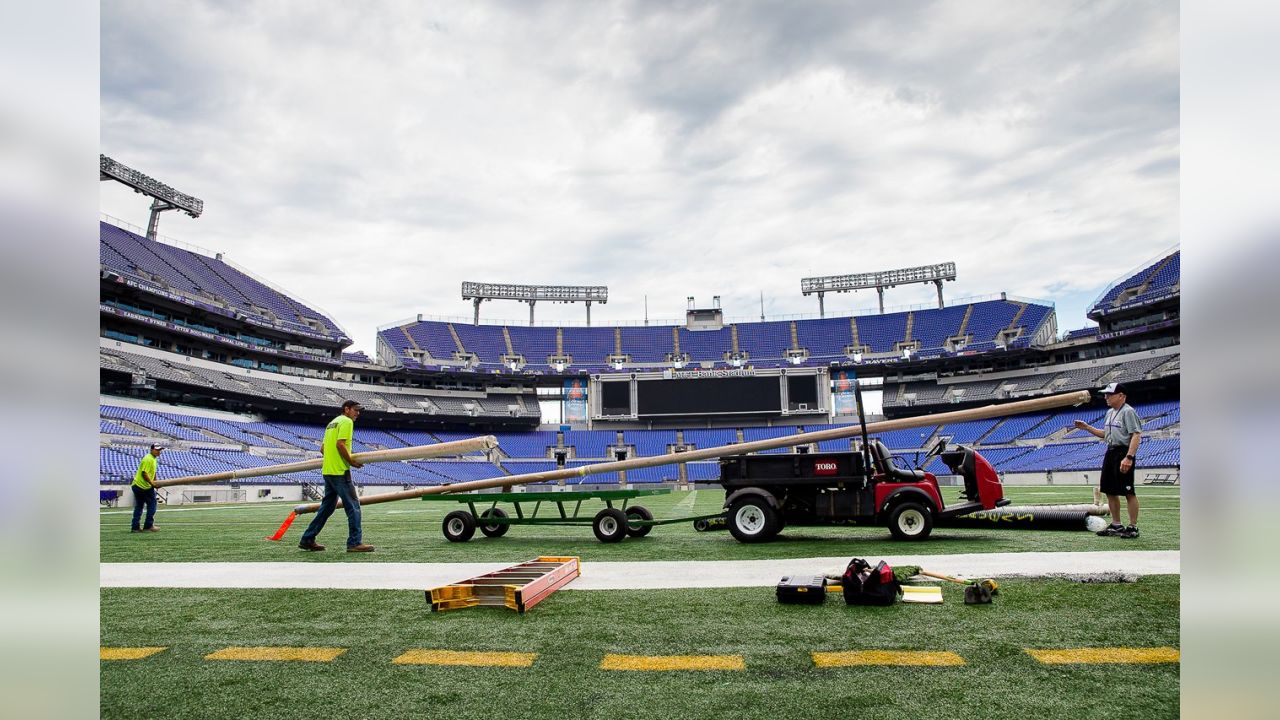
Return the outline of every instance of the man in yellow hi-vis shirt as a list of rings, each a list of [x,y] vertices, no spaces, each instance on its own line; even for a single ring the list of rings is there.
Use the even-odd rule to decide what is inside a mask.
[[[362,534],[360,505],[350,473],[350,467],[361,468],[362,464],[351,457],[354,419],[359,416],[362,407],[356,401],[348,400],[341,407],[341,413],[327,425],[322,442],[323,459],[322,472],[325,484],[325,492],[315,517],[301,538],[299,548],[310,551],[325,550],[315,540],[341,499],[348,521],[349,529],[347,552],[371,552],[375,547],[362,543]]]
[[[153,486],[156,476],[158,464],[157,460],[164,448],[157,444],[151,444],[148,454],[143,455],[131,486],[134,497],[134,505],[132,515],[131,532],[157,532],[158,530],[154,525],[154,518],[157,508],[157,500],[156,491]],[[147,510],[144,526],[140,528],[139,522],[144,505]]]

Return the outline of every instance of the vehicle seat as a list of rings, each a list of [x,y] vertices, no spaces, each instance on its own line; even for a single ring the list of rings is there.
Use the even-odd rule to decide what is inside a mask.
[[[924,471],[903,469],[894,465],[892,452],[878,439],[871,439],[871,449],[874,462],[878,471],[885,476],[900,482],[918,482],[924,480],[925,476]]]
[[[979,501],[979,494],[977,486],[976,467],[973,450],[964,446],[956,446],[955,449],[944,451],[940,456],[945,464],[955,473],[961,475],[964,480],[965,492],[961,496],[972,501]]]

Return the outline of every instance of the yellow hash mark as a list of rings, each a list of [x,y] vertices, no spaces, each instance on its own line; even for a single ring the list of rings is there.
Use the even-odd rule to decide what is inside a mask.
[[[168,647],[100,647],[100,661],[132,660],[143,659],[164,651]]]
[[[346,648],[302,647],[236,647],[232,646],[206,655],[204,660],[257,661],[290,661],[313,662],[329,662],[346,652]]]
[[[638,671],[712,670],[746,670],[743,658],[737,655],[699,655],[643,656],[612,654],[606,654],[598,669],[605,670]]]
[[[1180,652],[1177,648],[1166,647],[1144,648],[1113,647],[1109,648],[1048,649],[1026,649],[1026,652],[1038,661],[1045,664],[1143,664],[1176,663],[1180,662]]]
[[[965,665],[965,660],[957,653],[946,651],[897,651],[868,650],[864,651],[813,652],[812,657],[815,666],[820,668],[881,665],[906,666],[952,666]]]
[[[396,665],[439,665],[472,666],[524,667],[530,667],[537,657],[537,653],[495,652],[479,652],[417,649],[407,651],[392,661]]]

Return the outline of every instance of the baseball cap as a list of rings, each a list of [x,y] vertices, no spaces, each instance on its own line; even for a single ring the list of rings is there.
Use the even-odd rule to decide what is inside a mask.
[[[1127,394],[1127,390],[1124,384],[1116,382],[1112,382],[1101,390],[1102,395],[1119,394]]]
[[[159,444],[152,444],[150,447],[151,450],[162,450],[166,449],[165,447]]]

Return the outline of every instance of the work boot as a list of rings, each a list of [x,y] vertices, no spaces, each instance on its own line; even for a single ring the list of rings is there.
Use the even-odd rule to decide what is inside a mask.
[[[154,526],[150,527],[144,528],[144,532],[158,532],[159,530],[157,527]]]
[[[326,547],[314,542],[310,543],[299,543],[299,548],[303,550],[310,551],[323,551]]]
[[[347,552],[352,553],[361,553],[372,552],[375,550],[374,546],[362,543],[347,548]]]

